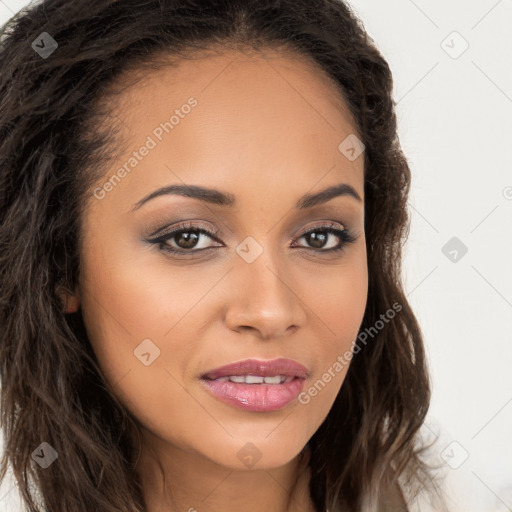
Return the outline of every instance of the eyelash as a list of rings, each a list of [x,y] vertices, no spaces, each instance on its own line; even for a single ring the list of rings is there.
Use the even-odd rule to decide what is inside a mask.
[[[195,253],[215,249],[215,247],[210,247],[203,249],[178,250],[170,248],[168,244],[165,243],[178,234],[183,233],[192,232],[206,235],[215,240],[218,241],[219,230],[211,230],[205,227],[198,226],[191,223],[184,223],[168,231],[163,233],[156,238],[147,241],[158,245],[160,250],[164,251],[173,255],[181,255]],[[298,238],[299,239],[312,233],[318,232],[332,234],[341,239],[341,241],[336,247],[328,249],[320,249],[308,248],[302,246],[298,248],[310,250],[316,253],[337,253],[343,251],[347,245],[355,242],[358,238],[358,234],[351,231],[346,228],[342,229],[336,228],[337,224],[331,223],[319,225],[301,234]]]

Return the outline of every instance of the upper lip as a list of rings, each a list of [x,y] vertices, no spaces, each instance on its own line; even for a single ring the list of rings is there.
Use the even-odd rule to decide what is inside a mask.
[[[290,359],[282,358],[270,360],[263,360],[249,359],[235,362],[209,371],[201,376],[202,378],[209,379],[215,379],[226,376],[246,375],[269,376],[275,376],[280,375],[297,377],[306,379],[309,375],[308,369],[299,363]]]

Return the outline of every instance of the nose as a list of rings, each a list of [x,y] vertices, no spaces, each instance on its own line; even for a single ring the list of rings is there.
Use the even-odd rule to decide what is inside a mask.
[[[292,334],[305,323],[306,319],[305,305],[300,296],[300,288],[293,280],[290,270],[285,268],[284,264],[271,257],[270,251],[264,251],[252,264],[242,260],[236,262],[235,267],[230,274],[230,289],[235,291],[231,293],[225,316],[225,321],[228,328],[237,332],[253,331],[259,338],[268,340],[282,337]]]

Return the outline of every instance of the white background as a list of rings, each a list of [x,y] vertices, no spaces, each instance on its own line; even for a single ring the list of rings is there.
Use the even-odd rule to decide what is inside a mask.
[[[512,275],[511,268],[512,256],[512,0],[451,1],[431,0],[353,0],[351,4],[389,63],[393,73],[401,144],[409,160],[413,176],[409,206],[412,218],[410,237],[406,246],[404,266],[406,291],[424,332],[433,383],[433,395],[425,432],[441,433],[441,437],[434,451],[442,465],[452,512],[485,512],[512,511]],[[1,510],[17,512],[19,508],[12,485],[4,484],[0,490]],[[457,261],[451,261],[441,250],[452,237],[456,237],[469,249],[465,255],[457,251]],[[0,0],[0,24],[29,2],[10,0]]]

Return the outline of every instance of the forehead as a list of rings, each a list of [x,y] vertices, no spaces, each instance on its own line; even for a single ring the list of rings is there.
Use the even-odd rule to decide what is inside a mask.
[[[339,85],[312,57],[287,48],[274,49],[270,48],[237,50],[213,47],[208,50],[187,50],[178,56],[161,52],[153,55],[151,59],[140,65],[136,64],[123,71],[110,89],[124,88],[122,99],[126,105],[135,106],[142,96],[155,93],[182,93],[193,90],[205,93],[207,89],[214,89],[218,96],[222,89],[243,88],[247,94],[256,90],[261,94],[271,92],[275,96],[284,93],[288,96],[293,92],[305,101],[326,102],[333,108],[341,111],[355,126],[355,122],[345,102],[344,93]],[[135,80],[136,87],[130,87],[131,80]]]
[[[263,127],[270,133],[272,124],[277,128],[292,128],[297,121],[309,120],[309,124],[297,126],[295,131],[328,132],[339,135],[344,132],[357,133],[357,125],[349,109],[340,86],[311,58],[293,51],[272,49],[239,51],[222,49],[190,52],[183,58],[161,54],[154,56],[155,65],[128,70],[120,76],[116,82],[123,92],[117,95],[117,113],[125,122],[125,126],[140,131],[148,128],[147,123],[164,120],[190,96],[197,98],[201,109],[195,109],[195,118],[217,120],[216,127],[229,116],[230,123],[221,124],[223,128],[259,120],[264,121],[253,128]],[[130,86],[130,80],[135,80],[135,86]]]
[[[342,141],[357,131],[347,105],[335,82],[311,59],[289,52],[242,53],[235,51],[225,51],[219,54],[195,55],[186,59],[161,59],[160,69],[136,69],[122,77],[117,84],[130,83],[130,78],[136,77],[135,85],[126,87],[116,96],[115,115],[122,121],[121,136],[127,150],[113,165],[107,177],[150,137],[156,145],[130,175],[131,190],[139,192],[138,196],[152,188],[180,181],[227,188],[226,184],[259,192],[274,189],[300,196],[326,175],[328,179],[317,188],[343,181],[352,185],[362,195],[363,157],[350,161],[337,149]],[[193,108],[188,107],[191,97],[196,103]]]

